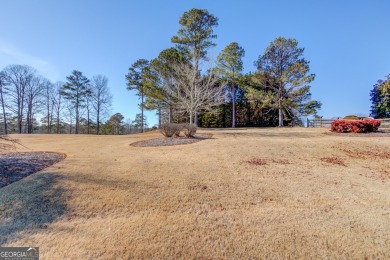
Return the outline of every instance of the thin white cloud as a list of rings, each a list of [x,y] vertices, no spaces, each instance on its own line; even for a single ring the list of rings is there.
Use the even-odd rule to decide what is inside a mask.
[[[9,65],[14,64],[28,65],[34,68],[43,76],[53,81],[57,81],[59,78],[59,72],[55,68],[50,62],[39,57],[37,57],[21,51],[15,47],[0,42],[0,70],[5,67]]]

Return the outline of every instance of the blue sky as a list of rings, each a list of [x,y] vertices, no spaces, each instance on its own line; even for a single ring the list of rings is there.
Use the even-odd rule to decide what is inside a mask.
[[[218,36],[216,42],[217,46],[209,50],[210,56],[215,58],[221,50],[232,41],[238,42],[245,50],[244,66],[246,72],[255,70],[253,63],[273,39],[279,36],[296,38],[305,50],[305,58],[311,62],[311,72],[316,74],[316,79],[312,84],[312,97],[323,102],[323,109],[318,113],[326,118],[357,113],[369,114],[369,92],[375,82],[390,73],[390,21],[388,17],[390,8],[390,1],[386,0],[324,1],[293,1],[289,0],[269,1],[253,0],[249,1],[163,0],[146,1],[36,0],[1,0],[0,33],[0,69],[10,64],[27,64],[33,66],[44,76],[53,81],[63,80],[75,69],[80,70],[88,77],[98,74],[106,75],[109,79],[109,84],[113,97],[113,106],[112,113],[119,112],[132,120],[139,111],[138,106],[139,101],[134,92],[127,91],[124,77],[130,65],[139,58],[152,59],[162,50],[172,46],[170,39],[179,29],[178,20],[183,13],[192,8],[206,9],[219,18],[219,25],[215,31]],[[154,112],[147,112],[148,121],[151,126],[157,122]]]

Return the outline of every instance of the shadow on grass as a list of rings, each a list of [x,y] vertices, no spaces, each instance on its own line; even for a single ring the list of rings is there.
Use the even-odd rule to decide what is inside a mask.
[[[238,127],[234,128],[211,128],[203,127],[205,128],[200,128],[201,130],[208,131],[222,131],[220,130],[227,131],[246,131],[252,128],[242,128]]]
[[[32,174],[30,177],[0,189],[0,246],[15,239],[30,235],[47,228],[49,224],[66,213],[67,209],[64,196],[64,189],[59,186],[58,182],[61,177],[57,174],[51,173]]]
[[[191,138],[196,139],[202,140],[211,139],[216,139],[212,136],[215,134],[209,133],[202,133],[198,134],[195,134],[195,136]]]

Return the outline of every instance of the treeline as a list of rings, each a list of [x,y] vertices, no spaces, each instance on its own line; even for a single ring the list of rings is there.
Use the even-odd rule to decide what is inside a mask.
[[[205,127],[270,126],[301,125],[303,116],[316,115],[321,106],[320,102],[311,99],[310,84],[316,76],[310,72],[309,63],[304,57],[304,48],[299,47],[297,40],[280,37],[275,39],[258,58],[255,62],[255,71],[243,74],[243,60],[246,51],[236,42],[229,43],[217,57],[215,64],[210,62],[207,50],[216,45],[214,41],[217,37],[213,30],[218,26],[218,18],[203,9],[191,9],[183,14],[179,21],[180,27],[176,35],[171,38],[172,47],[161,51],[157,57],[151,60],[141,59],[134,62],[125,76],[128,90],[135,90],[140,98],[141,113],[137,115],[134,121],[128,120],[124,121],[123,115],[117,113],[109,117],[112,97],[109,90],[107,77],[100,75],[88,78],[79,71],[75,70],[67,77],[65,82],[51,82],[38,74],[35,69],[24,65],[11,65],[3,69],[0,74],[0,133],[50,133],[119,134],[142,132],[147,128],[145,121],[144,110],[156,110],[158,115],[158,125],[165,123],[187,123]]]
[[[57,82],[53,83],[39,74],[34,68],[24,65],[9,65],[0,72],[0,134],[21,133],[47,133],[102,134],[122,134],[140,132],[139,118],[133,121],[129,120],[125,122],[123,116],[118,113],[109,118],[112,99],[108,85],[108,77],[101,75],[97,75],[89,79],[79,71],[75,70],[66,78],[66,82]]]
[[[276,38],[258,58],[255,62],[256,71],[248,73],[243,73],[243,58],[246,52],[238,43],[233,42],[226,46],[218,56],[215,64],[210,63],[210,59],[207,54],[209,48],[216,45],[213,40],[218,37],[213,31],[218,25],[218,18],[211,14],[207,10],[191,9],[183,14],[179,21],[180,27],[176,35],[171,38],[171,42],[176,44],[172,47],[161,51],[155,59],[150,60],[140,59],[132,64],[126,77],[128,90],[136,90],[141,100],[140,106],[142,116],[144,109],[156,110],[159,118],[159,126],[163,123],[180,123],[185,122],[203,127],[267,126],[301,125],[303,116],[316,115],[321,106],[320,102],[311,99],[310,84],[316,76],[310,73],[309,62],[303,57],[304,49],[298,46],[296,39]]]

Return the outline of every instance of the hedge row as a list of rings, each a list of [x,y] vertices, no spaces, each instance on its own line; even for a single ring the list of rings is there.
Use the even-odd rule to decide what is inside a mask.
[[[351,132],[356,133],[364,133],[373,132],[377,131],[381,123],[379,120],[336,120],[332,122],[331,127],[331,131],[341,133],[347,133]]]
[[[197,128],[195,125],[185,124],[165,123],[167,124],[162,124],[160,128],[160,132],[166,137],[179,137],[182,131],[187,138],[194,137],[195,134],[197,130]]]

